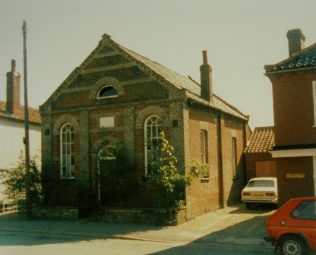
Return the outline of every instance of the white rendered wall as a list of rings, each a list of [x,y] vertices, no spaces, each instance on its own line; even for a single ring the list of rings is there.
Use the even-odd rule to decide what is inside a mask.
[[[0,169],[11,168],[17,165],[19,156],[22,150],[24,156],[25,146],[23,142],[23,138],[25,135],[24,126],[24,122],[18,122],[0,118]],[[41,130],[40,126],[37,126],[30,124],[30,130],[29,134],[30,144],[30,153],[31,157],[37,154],[39,164],[41,160]],[[0,183],[0,200],[2,200],[3,187]]]

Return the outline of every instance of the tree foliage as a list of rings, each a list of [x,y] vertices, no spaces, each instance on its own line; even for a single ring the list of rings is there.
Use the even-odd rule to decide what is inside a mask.
[[[4,194],[6,198],[11,200],[21,206],[25,205],[26,199],[25,193],[26,183],[25,156],[22,152],[19,157],[18,163],[16,167],[8,169],[0,169],[0,179],[5,188]],[[32,205],[41,202],[42,196],[41,173],[37,161],[37,157],[32,157],[30,160],[30,201]]]

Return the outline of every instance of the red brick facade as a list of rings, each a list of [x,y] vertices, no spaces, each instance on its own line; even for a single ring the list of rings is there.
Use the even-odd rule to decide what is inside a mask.
[[[240,190],[244,181],[244,164],[242,153],[245,146],[248,117],[213,94],[208,102],[200,96],[201,86],[190,79],[172,71],[119,45],[105,35],[97,47],[88,57],[65,81],[41,107],[41,113],[43,121],[42,132],[43,147],[42,152],[43,167],[45,174],[44,185],[47,203],[67,205],[79,205],[86,201],[104,201],[100,194],[105,187],[99,179],[110,169],[114,175],[118,165],[113,161],[100,159],[102,153],[112,155],[112,150],[118,155],[124,155],[123,163],[129,166],[125,175],[136,180],[124,195],[135,206],[154,206],[152,197],[157,195],[147,184],[145,173],[146,147],[144,143],[146,131],[144,126],[148,117],[157,116],[161,123],[161,129],[165,131],[168,140],[175,149],[179,171],[188,174],[190,161],[200,159],[200,129],[207,130],[207,162],[209,166],[209,177],[194,179],[186,191],[186,214],[188,219],[231,203],[239,201]],[[72,178],[61,178],[61,144],[60,129],[64,123],[69,123],[73,126],[72,149],[72,163],[76,172]],[[108,86],[118,94],[99,99],[100,90]],[[233,171],[232,138],[236,139],[236,175]],[[119,195],[113,191],[111,200]],[[212,68],[205,68],[209,73]]]
[[[273,157],[276,161],[276,168],[281,204],[294,197],[315,195],[316,167],[315,163],[316,155],[315,100],[313,94],[315,90],[313,83],[316,79],[316,63],[312,61],[316,56],[315,44],[304,49],[304,42],[305,38],[300,29],[289,30],[287,35],[289,40],[289,58],[275,65],[265,66],[266,74],[269,78],[272,84],[274,113],[275,146],[271,152]]]

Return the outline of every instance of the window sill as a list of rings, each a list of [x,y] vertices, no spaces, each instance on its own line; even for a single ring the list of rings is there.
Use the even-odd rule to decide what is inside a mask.
[[[76,178],[74,177],[62,177],[59,179],[64,180],[74,180]]]
[[[201,182],[209,182],[210,180],[210,178],[208,177],[202,177],[201,180]]]
[[[116,98],[119,96],[117,95],[112,95],[114,96],[109,96],[99,97],[98,95],[97,100],[109,99],[112,98]]]

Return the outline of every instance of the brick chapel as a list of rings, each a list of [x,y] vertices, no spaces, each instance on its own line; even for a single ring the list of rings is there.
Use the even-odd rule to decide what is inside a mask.
[[[107,200],[119,200],[116,190],[110,190],[105,179],[109,179],[115,184],[116,177],[123,174],[135,180],[134,184],[126,187],[124,196],[128,200],[130,206],[155,207],[151,199],[151,189],[145,185],[152,174],[152,165],[155,160],[152,149],[160,131],[164,131],[170,143],[174,147],[180,171],[186,172],[191,161],[198,161],[208,165],[208,171],[203,177],[195,178],[185,190],[185,198],[186,218],[188,219],[235,202],[239,202],[241,189],[245,181],[245,171],[243,153],[249,134],[248,117],[237,109],[213,93],[212,68],[208,63],[207,52],[203,50],[203,62],[200,67],[201,79],[200,84],[189,77],[179,74],[160,64],[136,53],[115,42],[110,36],[105,34],[93,52],[63,82],[40,108],[42,120],[42,160],[45,196],[46,203],[54,205],[77,206],[86,201],[94,201],[107,207]],[[127,184],[117,182],[116,187]]]

